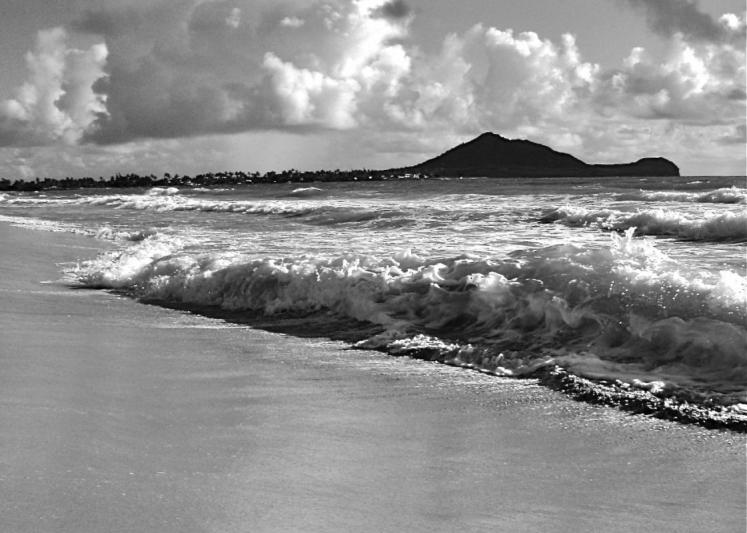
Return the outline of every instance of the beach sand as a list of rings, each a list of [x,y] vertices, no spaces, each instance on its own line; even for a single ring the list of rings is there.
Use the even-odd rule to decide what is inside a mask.
[[[505,380],[457,368],[356,350],[329,340],[296,338],[148,305],[100,291],[74,289],[59,281],[62,263],[92,256],[105,245],[88,237],[0,226],[0,531],[15,532],[532,531],[745,531],[745,436],[677,424],[577,402],[528,381]]]

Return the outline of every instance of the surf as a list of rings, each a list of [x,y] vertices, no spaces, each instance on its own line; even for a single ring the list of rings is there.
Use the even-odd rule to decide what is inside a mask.
[[[624,235],[612,234],[607,248],[561,245],[515,252],[502,259],[487,259],[468,255],[442,258],[420,256],[407,251],[391,256],[349,254],[330,259],[298,258],[257,258],[227,251],[222,253],[194,253],[182,242],[154,234],[124,249],[81,263],[68,273],[82,287],[114,289],[140,299],[196,309],[213,308],[237,315],[315,317],[325,313],[380,327],[377,334],[359,340],[358,346],[398,353],[428,351],[433,359],[465,365],[500,375],[525,377],[556,366],[582,379],[618,381],[635,388],[637,383],[664,382],[652,395],[723,406],[747,403],[747,330],[743,327],[747,317],[747,278],[729,271],[712,275],[678,272],[675,263],[648,241],[636,238],[629,229]]]
[[[542,213],[539,222],[560,224],[571,227],[596,227],[603,230],[626,231],[633,228],[637,235],[661,236],[693,241],[716,242],[724,241],[741,242],[747,241],[747,211],[734,212],[730,211],[724,212],[707,211],[699,215],[694,215],[666,209],[639,209],[632,213],[610,209],[591,209],[579,206],[564,206]]]

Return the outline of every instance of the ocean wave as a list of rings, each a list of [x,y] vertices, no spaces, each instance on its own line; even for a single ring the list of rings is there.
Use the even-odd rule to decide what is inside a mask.
[[[110,195],[75,198],[72,203],[99,206],[105,206],[117,209],[147,210],[157,212],[198,211],[202,212],[233,213],[252,215],[272,215],[293,218],[305,223],[315,225],[327,225],[372,222],[373,227],[400,227],[414,222],[412,214],[400,209],[381,207],[367,207],[360,205],[336,205],[327,203],[305,202],[302,198],[296,201],[269,200],[265,201],[230,200],[215,200],[186,197],[178,194],[158,194],[139,195]]]
[[[235,190],[235,188],[219,187],[213,186],[208,187],[195,187],[188,189],[188,193],[215,193],[233,191]]]
[[[158,230],[154,228],[150,228],[136,231],[129,231],[116,229],[109,226],[101,226],[94,234],[95,238],[115,241],[119,240],[123,241],[138,242],[142,241],[148,238],[154,237],[158,234]]]
[[[326,194],[326,191],[320,188],[314,187],[300,187],[302,188],[297,188],[288,193],[287,196],[296,197],[309,197],[318,196]]]
[[[661,191],[651,191],[641,190],[634,192],[621,193],[615,196],[615,200],[626,201],[654,201],[677,202],[716,203],[733,204],[742,204],[747,203],[747,189],[733,187],[722,188],[707,192]],[[700,182],[689,182],[692,183],[702,183]]]
[[[22,227],[35,230],[55,232],[72,233],[90,236],[92,235],[90,231],[79,225],[65,222],[46,220],[37,218],[8,215],[0,215],[0,221],[10,224],[17,227]]]
[[[72,233],[109,241],[130,242],[138,242],[148,239],[172,239],[174,238],[161,233],[154,227],[136,231],[131,231],[113,228],[109,226],[102,226],[95,230],[72,222],[53,221],[29,217],[6,215],[0,215],[0,222],[5,222],[18,227],[22,227],[39,231],[44,231],[66,233]]]
[[[612,234],[610,247],[600,248],[565,245],[515,252],[501,261],[473,257],[427,258],[404,252],[391,257],[348,255],[329,260],[302,258],[280,260],[251,258],[226,252],[198,254],[183,249],[183,243],[153,235],[123,250],[79,265],[71,274],[83,286],[121,290],[142,299],[198,308],[210,307],[237,313],[257,313],[265,316],[327,312],[380,326],[384,332],[365,340],[360,346],[404,352],[428,351],[442,361],[458,360],[462,364],[503,375],[525,375],[556,364],[579,376],[620,380],[629,384],[662,381],[661,394],[684,394],[690,399],[729,404],[747,401],[747,329],[747,278],[729,271],[707,277],[678,272],[675,264],[648,240],[635,239],[630,231],[623,235]],[[424,338],[443,343],[434,348]]]
[[[179,189],[175,187],[153,187],[147,190],[145,194],[149,196],[172,196],[180,193]]]
[[[656,209],[652,210],[641,210],[631,213],[607,209],[595,210],[582,207],[564,206],[543,214],[539,221],[546,223],[558,223],[572,227],[595,226],[605,230],[624,231],[634,227],[637,235],[669,236],[684,240],[701,241],[730,241],[739,242],[747,240],[747,212],[705,212],[701,218],[671,210]]]
[[[397,228],[416,224],[417,220],[413,211],[393,207],[324,203],[305,201],[307,195],[303,194],[296,200],[267,200],[263,201],[206,199],[184,196],[175,188],[168,189],[152,189],[145,194],[129,195],[106,195],[57,198],[41,198],[19,197],[6,200],[8,204],[38,206],[46,205],[55,206],[98,206],[110,208],[143,211],[151,211],[157,213],[182,212],[230,213],[265,216],[277,216],[297,220],[305,224],[320,226],[330,226],[338,224],[357,224],[369,229]]]

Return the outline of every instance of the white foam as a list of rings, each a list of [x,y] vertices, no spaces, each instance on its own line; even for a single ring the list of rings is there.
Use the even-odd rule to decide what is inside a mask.
[[[635,192],[623,193],[616,196],[616,200],[639,201],[687,202],[710,203],[724,203],[728,204],[747,203],[747,189],[732,186],[727,188],[722,188],[707,192],[663,191],[648,191],[640,190]],[[702,183],[698,181],[690,182],[692,184]]]
[[[154,187],[145,192],[148,196],[172,196],[180,193],[179,189],[175,187],[169,187],[165,188],[159,187]]]
[[[314,187],[303,187],[295,189],[288,194],[290,196],[301,197],[305,197],[318,196],[324,194],[327,192],[320,188]]]
[[[584,226],[596,226],[602,229],[620,231],[635,228],[637,234],[665,236],[670,236],[688,240],[702,241],[747,240],[747,214],[744,210],[738,211],[717,212],[707,211],[698,217],[675,210],[655,209],[641,210],[631,213],[607,209],[596,210],[578,206],[565,206],[544,214],[541,219],[544,222],[554,222],[573,227]]]
[[[95,233],[95,237],[99,239],[114,240],[119,240],[136,242],[141,241],[149,237],[155,236],[159,231],[154,228],[149,228],[144,230],[134,231],[125,231],[116,229],[109,226],[101,226]]]
[[[0,215],[0,221],[8,223],[14,226],[43,231],[60,232],[74,233],[86,235],[91,235],[91,232],[75,224],[41,219],[29,217],[24,217],[8,215]]]

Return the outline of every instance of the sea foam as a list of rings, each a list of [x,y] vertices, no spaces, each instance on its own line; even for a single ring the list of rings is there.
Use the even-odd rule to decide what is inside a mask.
[[[306,198],[311,197],[324,196],[324,191],[320,189],[313,193],[305,189],[299,194],[290,194],[293,200],[221,200],[190,197],[179,194],[170,194],[104,195],[62,200],[63,205],[75,204],[80,205],[105,206],[115,209],[150,211],[159,213],[168,212],[196,212],[233,213],[251,215],[272,215],[296,219],[300,222],[320,226],[355,223],[370,223],[376,227],[397,227],[413,223],[412,213],[393,206],[368,206],[361,204],[352,204],[338,205],[334,203],[320,203]]]
[[[637,235],[670,236],[685,240],[702,241],[747,241],[747,212],[706,212],[699,217],[671,210],[659,209],[639,210],[633,213],[619,211],[611,209],[591,209],[579,206],[565,206],[547,212],[539,219],[543,223],[557,223],[572,227],[593,226],[606,230],[624,231],[634,227]]]
[[[621,193],[615,196],[615,200],[628,201],[649,201],[682,202],[715,203],[734,204],[747,203],[747,189],[732,186],[727,188],[722,188],[707,192],[661,191],[648,191],[642,190],[634,192]]]

